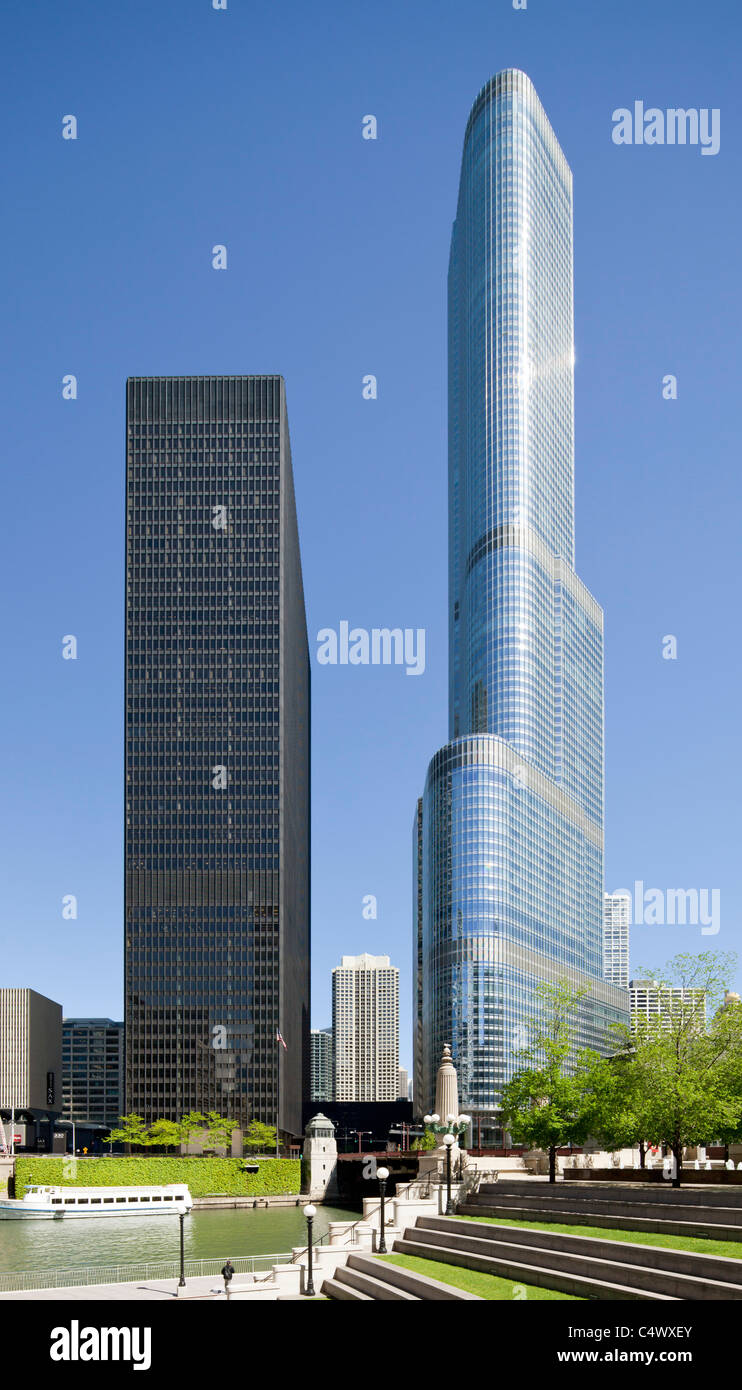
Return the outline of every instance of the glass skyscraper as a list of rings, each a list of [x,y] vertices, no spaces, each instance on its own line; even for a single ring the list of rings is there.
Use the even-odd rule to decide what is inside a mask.
[[[498,1142],[497,1103],[503,1085],[517,1065],[514,1054],[528,1042],[536,986],[563,978],[590,988],[580,1011],[580,1040],[600,1047],[610,1021],[626,1018],[626,995],[602,980],[603,842],[603,613],[574,570],[573,300],[572,173],[528,76],[508,69],[487,82],[474,103],[466,130],[448,279],[449,369],[449,740],[431,761],[414,829],[415,933],[419,958],[416,1105],[430,1109],[442,1046],[450,1042],[458,1071],[461,1106],[475,1116],[482,1142]]]
[[[127,526],[125,808],[125,954],[126,1106],[150,1120],[215,1109],[243,1126],[253,1119],[275,1124],[280,1097],[280,1127],[285,1134],[302,1134],[301,1105],[309,1087],[309,657],[284,382],[279,376],[132,378],[127,389]]]

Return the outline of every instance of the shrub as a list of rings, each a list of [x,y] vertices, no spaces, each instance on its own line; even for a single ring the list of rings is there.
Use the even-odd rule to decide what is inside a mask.
[[[185,1182],[194,1197],[222,1194],[233,1196],[263,1196],[300,1193],[300,1161],[296,1159],[274,1159],[261,1162],[257,1174],[245,1173],[245,1160],[241,1158],[188,1156],[127,1156],[99,1157],[73,1161],[71,1156],[23,1155],[16,1157],[16,1196],[22,1197],[26,1183],[85,1187],[102,1186],[145,1186]]]

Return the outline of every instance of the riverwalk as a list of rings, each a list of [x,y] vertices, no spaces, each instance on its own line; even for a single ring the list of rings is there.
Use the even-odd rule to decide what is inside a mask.
[[[11,1292],[0,1294],[0,1301],[48,1301],[52,1302],[69,1301],[100,1302],[115,1301],[188,1301],[193,1299],[227,1302],[222,1281],[212,1276],[189,1279],[185,1288],[178,1288],[177,1280],[172,1278],[142,1282],[130,1282],[105,1285],[84,1285]]]

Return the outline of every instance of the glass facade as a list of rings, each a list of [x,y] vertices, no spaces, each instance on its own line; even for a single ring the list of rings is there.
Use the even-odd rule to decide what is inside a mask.
[[[430,765],[414,840],[415,926],[422,960],[418,978],[422,1063],[418,1107],[431,1108],[441,1047],[450,1042],[458,1070],[461,1107],[474,1113],[487,1139],[497,1138],[497,1102],[503,1083],[513,1072],[515,1051],[525,1045],[538,982],[566,977],[591,989],[581,1008],[581,1039],[600,1045],[608,1021],[626,1018],[626,996],[602,981],[603,835],[603,612],[574,571],[573,276],[571,172],[528,76],[510,69],[488,81],[475,102],[467,125],[449,269],[449,739]]]
[[[125,812],[126,1107],[150,1119],[216,1109],[244,1126],[251,1118],[275,1124],[279,1092],[281,1130],[301,1134],[301,1102],[309,1087],[309,659],[284,384],[278,376],[130,378],[127,397],[127,522]],[[288,1050],[276,1044],[279,1028]]]

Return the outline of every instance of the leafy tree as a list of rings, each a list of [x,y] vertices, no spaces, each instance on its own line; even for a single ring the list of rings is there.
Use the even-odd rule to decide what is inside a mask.
[[[631,1055],[626,1075],[630,1093],[628,1104],[645,1139],[670,1147],[674,1158],[673,1186],[680,1187],[684,1145],[710,1142],[718,1136],[736,1132],[742,1120],[742,1009],[719,1008],[707,1023],[707,1011],[719,1003],[736,959],[735,955],[708,953],[681,953],[670,961],[663,972],[650,972],[658,997],[658,1015],[639,1022],[632,1037],[625,1036],[624,1050]],[[682,991],[702,991],[704,996],[678,993]]]
[[[179,1127],[179,1135],[180,1143],[187,1147],[196,1138],[200,1138],[207,1125],[206,1117],[202,1112],[191,1111],[182,1117]]]
[[[276,1148],[276,1131],[275,1127],[253,1119],[248,1125],[244,1142],[244,1147],[251,1151],[268,1151]]]
[[[431,1150],[435,1148],[438,1141],[438,1137],[433,1129],[429,1126],[425,1126],[423,1135],[416,1138],[411,1145],[411,1150],[417,1152],[422,1152]]]
[[[165,1119],[161,1119],[152,1123],[147,1130],[146,1142],[149,1147],[161,1146],[167,1149],[178,1146],[181,1141],[181,1126],[175,1122]]]
[[[543,981],[536,990],[542,1013],[534,1026],[531,1044],[521,1054],[524,1064],[502,1091],[502,1116],[516,1143],[524,1143],[549,1151],[549,1182],[556,1182],[556,1150],[569,1142],[580,1143],[587,1137],[593,1103],[590,1087],[590,1075],[597,1063],[597,1055],[586,1050],[576,1052],[573,1041],[575,1016],[581,999],[588,991],[584,988],[575,991],[565,979],[554,985]]]
[[[133,1112],[120,1117],[120,1127],[111,1129],[107,1137],[109,1143],[123,1143],[129,1145],[146,1146],[148,1141],[145,1122],[142,1116]]]
[[[210,1146],[229,1148],[231,1143],[231,1136],[236,1124],[232,1119],[221,1116],[218,1112],[210,1111],[204,1117],[204,1122],[207,1133],[207,1141]]]

